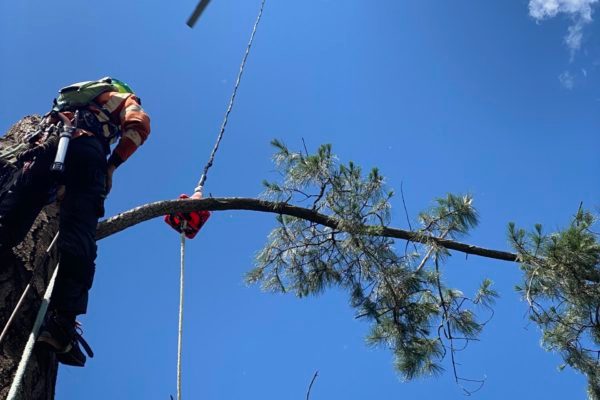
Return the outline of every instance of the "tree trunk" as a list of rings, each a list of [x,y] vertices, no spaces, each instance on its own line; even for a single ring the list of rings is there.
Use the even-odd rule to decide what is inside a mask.
[[[0,399],[6,399],[40,304],[46,285],[57,262],[56,252],[52,252],[46,263],[40,264],[58,226],[57,207],[50,206],[42,211],[24,241],[16,247],[6,261],[2,260],[0,267],[0,329],[3,329],[26,286],[31,280],[34,288],[30,291],[0,347]],[[57,363],[53,354],[40,348],[35,348],[27,367],[21,386],[20,400],[53,400],[57,373]],[[26,117],[11,128],[4,138],[0,139],[0,150],[14,143],[24,133],[36,127],[39,117]],[[6,165],[0,165],[0,177],[7,174],[10,168]],[[33,277],[32,272],[35,265],[39,265]]]

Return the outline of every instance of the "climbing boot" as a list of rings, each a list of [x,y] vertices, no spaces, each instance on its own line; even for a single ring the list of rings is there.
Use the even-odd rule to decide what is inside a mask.
[[[72,339],[70,350],[65,352],[59,353],[56,354],[58,360],[61,364],[79,367],[83,367],[86,361],[86,357],[80,348],[80,344],[85,350],[89,357],[93,357],[93,352],[88,343],[83,338],[79,332],[77,332],[73,340]]]
[[[76,322],[74,317],[68,317],[53,311],[49,313],[45,321],[37,341],[46,345],[54,351],[54,352],[61,353],[69,351],[71,347],[71,343],[76,333],[75,326]]]
[[[75,317],[68,317],[52,311],[47,318],[37,341],[45,346],[50,350],[56,353],[58,361],[66,365],[83,367],[86,361],[86,357],[79,346],[80,342],[90,357],[93,357],[93,351],[81,335],[81,328],[79,323],[75,321]]]

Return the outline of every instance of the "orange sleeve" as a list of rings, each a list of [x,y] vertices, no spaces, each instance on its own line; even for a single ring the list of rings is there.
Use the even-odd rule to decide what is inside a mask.
[[[104,109],[110,113],[111,120],[120,125],[122,135],[117,145],[109,158],[109,162],[117,167],[131,156],[146,140],[150,133],[150,119],[148,115],[141,106],[140,101],[134,94],[113,92],[108,92],[98,96],[97,101]]]

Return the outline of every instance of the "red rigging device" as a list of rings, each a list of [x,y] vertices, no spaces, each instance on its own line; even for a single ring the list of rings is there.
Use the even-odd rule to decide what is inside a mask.
[[[206,210],[202,210],[200,211],[194,211],[187,213],[178,213],[166,215],[164,218],[165,222],[178,232],[180,233],[184,233],[188,239],[193,239],[210,217],[210,212]],[[180,194],[179,199],[200,199],[201,197],[200,193],[194,193],[191,197],[185,194]]]

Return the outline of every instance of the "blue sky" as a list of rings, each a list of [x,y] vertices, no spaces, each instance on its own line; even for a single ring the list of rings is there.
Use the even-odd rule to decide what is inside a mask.
[[[308,0],[300,2],[268,2],[220,154],[205,187],[214,196],[258,196],[262,179],[274,179],[269,140],[279,138],[295,149],[331,143],[341,162],[353,161],[366,168],[379,167],[391,189],[403,187],[411,216],[448,192],[473,194],[482,222],[466,241],[483,246],[507,250],[506,229],[509,220],[527,228],[540,221],[549,231],[564,226],[581,202],[597,211],[599,194],[600,62],[599,25],[593,21],[596,0],[558,1],[404,1]],[[184,24],[197,1],[189,0],[173,3],[111,0],[96,2],[26,0],[0,3],[0,92],[5,94],[0,113],[1,132],[23,116],[47,111],[58,89],[70,83],[110,75],[128,82],[139,94],[152,119],[153,131],[147,143],[116,173],[114,187],[107,204],[107,215],[193,190],[217,134],[260,1],[214,0],[193,31]],[[365,347],[366,324],[354,319],[345,294],[334,290],[310,299],[264,293],[242,281],[275,221],[270,215],[234,211],[215,213],[201,234],[188,244],[184,356],[184,397],[195,399],[303,399],[314,370],[320,371],[310,399],[460,399],[464,397],[449,371],[440,378],[403,383],[393,370],[389,351]],[[56,399],[166,399],[176,391],[176,367],[179,237],[156,219],[100,242],[97,272],[88,315],[82,318],[86,337],[98,354],[84,369],[60,368]],[[477,343],[459,356],[464,376],[487,379],[478,399],[531,398],[563,399],[584,398],[585,379],[572,371],[557,372],[560,358],[539,348],[539,331],[526,320],[526,306],[512,289],[520,280],[518,265],[456,254],[445,265],[448,283],[469,292],[487,275],[501,294],[494,317]],[[407,227],[399,195],[393,200],[394,226]]]

